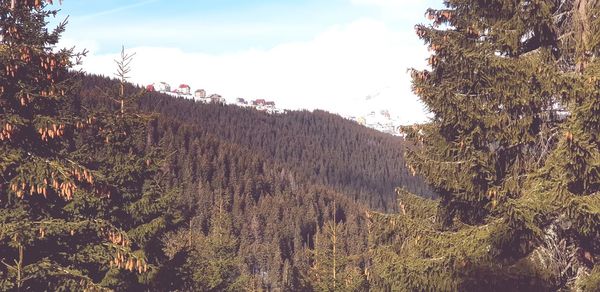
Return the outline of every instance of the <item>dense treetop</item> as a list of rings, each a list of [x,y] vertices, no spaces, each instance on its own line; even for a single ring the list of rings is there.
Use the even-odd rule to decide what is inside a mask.
[[[382,218],[373,218],[385,232],[373,238],[380,258],[383,287],[431,290],[541,290],[580,289],[591,291],[598,289],[598,270],[600,206],[600,154],[599,150],[600,82],[598,55],[600,51],[599,1],[481,1],[457,0],[444,2],[446,8],[426,11],[432,25],[416,25],[416,33],[430,48],[429,69],[421,71],[413,70],[413,89],[434,115],[431,123],[405,129],[410,140],[420,145],[407,153],[408,166],[423,177],[441,197],[438,203],[422,203],[403,193],[400,201],[404,209],[416,209],[429,212],[427,221],[420,220],[423,216],[409,211],[393,217],[391,226]],[[393,246],[400,247],[399,242],[423,243],[432,249],[417,246],[391,250],[381,244],[395,242]]]

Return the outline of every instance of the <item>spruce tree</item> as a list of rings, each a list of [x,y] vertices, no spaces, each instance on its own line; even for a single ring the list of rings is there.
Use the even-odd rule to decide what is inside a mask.
[[[64,22],[51,32],[45,28],[45,19],[56,14],[54,10],[46,10],[47,1],[2,1],[0,5],[1,55],[3,69],[1,75],[0,123],[2,128],[0,135],[0,175],[2,179],[0,186],[0,255],[1,264],[0,271],[0,288],[5,289],[35,289],[79,285],[93,285],[93,280],[73,266],[76,260],[69,257],[68,250],[77,244],[72,235],[76,232],[99,234],[103,228],[111,228],[108,224],[82,218],[70,218],[64,208],[72,198],[80,195],[94,183],[94,174],[76,161],[70,160],[64,151],[64,141],[72,132],[73,119],[66,114],[68,110],[68,92],[71,86],[67,75],[73,59],[79,56],[71,50],[54,50],[64,26]]]
[[[55,29],[48,32],[46,19],[58,13],[50,8],[52,1],[12,1],[0,2],[0,30],[2,34],[0,57],[4,69],[0,73],[0,122],[2,129],[0,135],[0,251],[0,290],[7,290],[102,290],[104,285],[99,284],[106,270],[113,266],[142,274],[148,267],[144,256],[132,252],[131,239],[110,216],[106,216],[111,184],[117,184],[98,170],[98,159],[88,157],[84,159],[75,142],[88,129],[99,129],[97,117],[76,114],[77,100],[74,95],[74,72],[68,71],[85,54],[66,49],[57,50],[56,46],[67,22],[62,23]]]
[[[191,273],[190,286],[188,289],[199,291],[238,291],[245,286],[246,277],[241,277],[240,268],[241,262],[237,254],[239,243],[233,232],[233,225],[231,215],[228,210],[228,204],[223,195],[218,195],[218,199],[213,204],[210,229],[207,235],[202,235],[191,244],[189,253],[184,266],[185,273]]]
[[[316,291],[362,291],[367,289],[366,279],[363,273],[359,267],[357,257],[350,255],[344,244],[344,239],[350,237],[345,223],[341,221],[337,222],[335,214],[339,211],[334,201],[332,214],[334,214],[332,220],[325,222],[323,227],[318,230],[314,237],[314,248],[312,251],[312,266],[309,270],[312,288]]]
[[[312,288],[316,291],[362,291],[366,289],[366,280],[363,274],[354,261],[353,257],[349,255],[343,244],[344,237],[348,235],[345,229],[346,227],[344,223],[337,223],[330,221],[323,226],[323,230],[319,230],[314,236],[315,246],[312,255],[313,264],[309,271]]]
[[[102,185],[106,196],[105,200],[86,200],[77,205],[77,210],[83,210],[100,218],[104,218],[125,233],[131,254],[125,262],[120,264],[114,260],[109,269],[100,270],[99,274],[104,275],[101,284],[117,290],[143,289],[161,284],[160,267],[166,258],[161,247],[161,241],[165,232],[182,221],[175,202],[178,189],[174,187],[167,190],[162,169],[166,158],[164,149],[160,143],[149,143],[147,138],[148,124],[156,117],[140,112],[137,108],[137,104],[144,91],[133,87],[127,83],[134,54],[127,54],[123,48],[119,59],[115,60],[117,67],[117,88],[105,88],[105,96],[99,97],[94,107],[81,109],[85,115],[94,117],[96,121],[93,127],[87,127],[84,133],[78,136],[73,154],[88,164],[94,166],[98,174],[98,180]]]
[[[391,216],[371,214],[373,254],[379,276],[377,283],[383,287],[403,287],[407,290],[549,290],[582,287],[591,291],[597,288],[597,267],[600,213],[599,186],[600,147],[598,138],[600,89],[597,55],[600,49],[600,2],[583,0],[550,1],[490,1],[448,0],[443,9],[429,9],[426,14],[433,24],[415,26],[417,35],[425,41],[432,53],[425,71],[412,70],[414,91],[434,116],[429,123],[403,128],[414,145],[406,155],[408,166],[413,173],[422,175],[441,197],[436,203],[421,200],[399,190],[400,214]],[[569,250],[576,250],[559,272],[548,267],[560,265],[552,254],[567,254]]]

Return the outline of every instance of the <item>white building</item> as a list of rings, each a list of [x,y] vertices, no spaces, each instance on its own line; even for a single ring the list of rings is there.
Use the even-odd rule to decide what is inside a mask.
[[[206,91],[203,89],[199,89],[195,91],[194,97],[197,99],[201,99],[206,98]]]
[[[176,90],[175,88],[175,92],[184,95],[191,95],[191,87],[189,85],[185,84],[181,84]]]
[[[213,94],[208,97],[212,103],[220,103],[225,104],[226,102],[226,101],[221,95],[217,94]]]
[[[170,92],[171,90],[171,89],[170,85],[165,82],[155,82],[157,83],[153,83],[152,85],[155,91],[162,92]]]

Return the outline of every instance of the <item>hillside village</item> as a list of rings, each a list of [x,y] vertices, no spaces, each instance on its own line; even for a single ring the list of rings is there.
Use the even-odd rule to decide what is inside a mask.
[[[151,92],[153,91],[163,93],[171,96],[184,98],[188,99],[192,99],[198,102],[205,103],[228,104],[227,100],[220,95],[215,93],[208,95],[205,89],[198,89],[193,92],[190,86],[186,84],[181,84],[177,87],[173,88],[167,82],[155,82],[157,83],[150,84],[146,86],[146,90]],[[235,101],[230,104],[246,108],[253,108],[259,111],[265,112],[269,114],[282,114],[287,111],[276,107],[275,101],[268,101],[264,99],[247,100],[243,98],[236,98]]]
[[[232,102],[228,102],[224,97],[219,94],[215,93],[208,95],[205,89],[198,89],[192,92],[192,88],[186,84],[181,84],[176,87],[171,87],[167,82],[157,82],[146,86],[146,90],[151,92],[153,91],[158,92],[172,96],[195,100],[195,101],[207,104],[211,103],[220,104],[230,104],[245,108],[251,108],[269,114],[282,114],[288,111],[277,107],[275,102],[264,99],[256,99],[252,100],[243,98],[237,98]],[[368,114],[360,116],[346,116],[346,118],[366,127],[385,133],[397,136],[401,136],[399,128],[402,124],[401,118],[393,117],[388,110],[371,110]]]

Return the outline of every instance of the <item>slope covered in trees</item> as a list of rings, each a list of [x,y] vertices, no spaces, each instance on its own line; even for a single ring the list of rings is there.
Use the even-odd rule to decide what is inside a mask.
[[[180,204],[189,218],[184,228],[175,231],[164,239],[164,246],[169,252],[169,263],[164,267],[179,267],[174,271],[164,271],[176,275],[169,278],[190,280],[169,287],[196,290],[222,290],[226,287],[248,287],[290,290],[308,289],[311,285],[307,278],[313,262],[314,238],[327,221],[333,220],[335,213],[339,221],[348,226],[347,236],[341,241],[340,252],[361,256],[366,247],[366,231],[362,214],[365,208],[329,188],[304,182],[292,171],[238,145],[229,143],[208,135],[197,135],[199,130],[194,126],[170,119],[159,118],[151,127],[155,137],[163,141],[171,156],[165,167],[169,173],[170,188],[178,188]],[[218,263],[216,255],[223,251],[230,259],[229,263]],[[364,259],[358,258],[351,266],[358,268],[364,265]],[[213,242],[224,237],[218,235],[225,232],[228,239],[227,243]],[[181,246],[181,242],[194,244]]]
[[[148,92],[140,102],[140,109],[159,113],[164,117],[195,125],[196,131],[194,135],[199,136],[210,135],[248,149],[271,160],[284,165],[311,182],[329,186],[372,208],[390,212],[395,209],[395,187],[402,186],[415,193],[426,196],[433,195],[421,180],[411,175],[404,164],[403,153],[405,146],[403,139],[368,129],[338,116],[321,111],[310,112],[304,111],[295,111],[281,115],[271,115],[234,106],[226,106],[215,104],[204,104],[181,98],[175,98],[155,92]],[[84,83],[84,94],[96,95],[102,88],[114,86],[114,81],[96,76],[89,76]]]
[[[404,180],[408,189],[428,191],[422,182],[408,174],[395,158],[402,156],[403,146],[399,139],[364,128],[354,123],[324,112],[311,113],[301,112],[275,116],[231,106],[206,105],[151,92],[140,99],[140,105],[161,111],[155,120],[148,124],[146,145],[160,144],[167,152],[167,163],[162,166],[169,189],[177,190],[177,205],[185,215],[187,222],[166,236],[163,243],[166,254],[162,279],[181,279],[180,281],[155,283],[162,289],[218,290],[249,285],[258,289],[309,290],[337,285],[337,289],[364,289],[367,285],[365,273],[367,266],[365,212],[369,203],[383,206],[393,198],[381,184],[389,188]],[[108,106],[118,110],[118,104],[105,97],[105,88],[117,86],[117,81],[95,76],[85,76],[80,79],[82,104],[91,108]],[[366,172],[383,167],[387,177],[395,177],[389,169],[395,169],[401,176],[395,179],[379,179]],[[215,255],[220,253],[229,260],[216,261]],[[229,238],[224,242],[214,242],[217,233],[219,240]],[[130,85],[127,90],[136,90]]]

